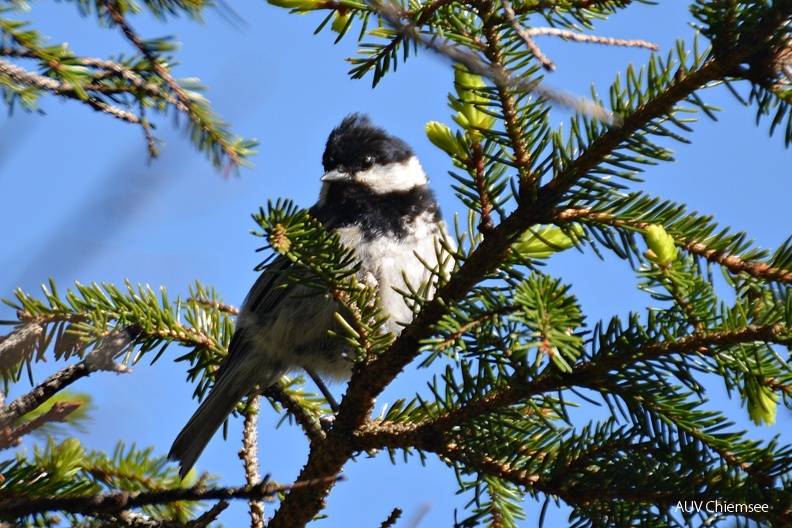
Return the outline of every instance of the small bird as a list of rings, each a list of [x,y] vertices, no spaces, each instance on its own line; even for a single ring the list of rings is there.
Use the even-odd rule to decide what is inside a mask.
[[[418,288],[432,279],[431,267],[450,272],[451,261],[439,251],[438,240],[448,232],[433,191],[428,188],[428,179],[412,149],[402,140],[374,125],[366,115],[350,114],[330,133],[322,159],[324,171],[319,200],[309,211],[326,229],[338,232],[342,243],[353,250],[361,264],[358,279],[365,284],[374,283],[383,312],[389,316],[384,326],[386,331],[397,334],[413,319],[413,312],[400,292]],[[302,369],[323,379],[341,381],[349,379],[352,367],[349,346],[329,332],[338,326],[333,315],[338,307],[328,295],[311,295],[305,286],[282,287],[282,274],[274,273],[291,265],[286,258],[278,256],[258,278],[241,307],[227,355],[220,367],[213,388],[175,440],[168,457],[179,463],[182,479],[192,467],[218,429],[243,397],[260,393],[277,382],[282,375]],[[434,283],[427,290],[430,297],[434,292]]]

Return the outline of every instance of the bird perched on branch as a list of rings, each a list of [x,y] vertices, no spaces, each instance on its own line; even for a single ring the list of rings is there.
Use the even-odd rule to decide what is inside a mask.
[[[384,330],[397,334],[413,318],[413,311],[399,291],[415,290],[434,277],[430,271],[448,272],[452,261],[442,257],[438,240],[446,233],[446,226],[427,177],[413,151],[405,142],[373,124],[367,116],[351,113],[329,136],[322,159],[324,172],[319,200],[309,211],[326,229],[338,231],[342,244],[354,250],[361,264],[358,274],[362,282],[375,282],[381,308],[389,317]],[[280,256],[261,274],[242,305],[228,352],[210,392],[175,440],[169,454],[170,460],[179,461],[182,478],[190,470],[214,434],[243,397],[264,391],[286,373],[301,369],[325,379],[344,380],[351,376],[351,360],[346,353],[348,345],[329,333],[336,324],[334,313],[339,307],[328,295],[306,295],[305,287],[279,288],[283,274],[273,273],[292,264]],[[428,295],[433,295],[434,287],[430,284]]]

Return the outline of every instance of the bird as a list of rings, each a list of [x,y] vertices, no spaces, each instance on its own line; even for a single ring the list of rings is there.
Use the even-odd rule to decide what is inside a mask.
[[[449,257],[455,247],[428,178],[413,150],[406,142],[374,124],[368,115],[354,113],[346,116],[328,137],[322,158],[323,172],[318,202],[308,210],[327,230],[338,232],[341,244],[353,250],[359,263],[358,280],[375,287],[380,306],[388,318],[383,326],[385,331],[398,335],[413,318],[414,311],[401,292],[415,291],[424,284],[427,299],[434,295],[437,276],[448,275],[454,262]],[[334,315],[338,307],[328,295],[309,295],[306,286],[284,285],[281,271],[294,264],[284,257],[277,257],[259,276],[242,304],[226,356],[220,366],[212,389],[174,441],[168,459],[179,462],[182,479],[190,471],[211,439],[242,398],[261,393],[286,374],[303,370],[325,381],[345,381],[351,377],[352,364],[351,349],[330,331],[339,327]]]

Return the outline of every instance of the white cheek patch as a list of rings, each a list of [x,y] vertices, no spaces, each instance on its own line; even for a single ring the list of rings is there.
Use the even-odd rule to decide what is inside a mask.
[[[356,173],[353,179],[377,194],[382,194],[407,191],[415,187],[426,185],[428,180],[417,158],[413,156],[403,163],[393,163],[383,166],[375,165],[370,169]]]

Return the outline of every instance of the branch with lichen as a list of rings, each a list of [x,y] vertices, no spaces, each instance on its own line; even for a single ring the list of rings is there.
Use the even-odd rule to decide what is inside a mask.
[[[338,477],[330,477],[308,482],[302,482],[289,485],[278,485],[271,482],[266,478],[262,482],[252,486],[234,487],[216,487],[208,488],[203,486],[187,488],[132,492],[122,491],[93,496],[73,497],[0,498],[0,519],[12,519],[36,513],[55,511],[78,514],[90,515],[119,513],[123,511],[148,505],[168,504],[180,501],[227,500],[237,499],[254,500],[265,500],[275,497],[279,494],[290,490],[323,485],[329,480],[338,481]]]
[[[98,371],[108,371],[120,373],[130,372],[128,368],[114,361],[117,356],[134,341],[137,333],[137,327],[125,327],[117,330],[103,339],[102,344],[89,353],[83,360],[76,364],[65,368],[49,377],[28,393],[19,397],[4,407],[0,413],[0,427],[7,427],[20,417],[32,411],[58,392],[81,378]]]
[[[45,91],[79,101],[83,102],[98,111],[106,113],[113,117],[132,124],[141,124],[140,118],[129,112],[108,104],[94,97],[82,97],[80,91],[73,85],[29,72],[4,60],[0,59],[0,78],[4,77],[8,80],[16,83],[21,86]],[[91,86],[82,88],[86,91],[103,91],[102,87]],[[115,93],[121,93],[120,89]]]
[[[248,399],[244,412],[244,421],[242,447],[238,455],[243,462],[247,486],[252,488],[260,482],[259,466],[257,453],[258,447],[257,425],[260,406],[260,396],[253,396]],[[250,498],[248,502],[249,513],[251,520],[251,528],[263,528],[265,519],[264,514],[264,506],[261,500]]]

